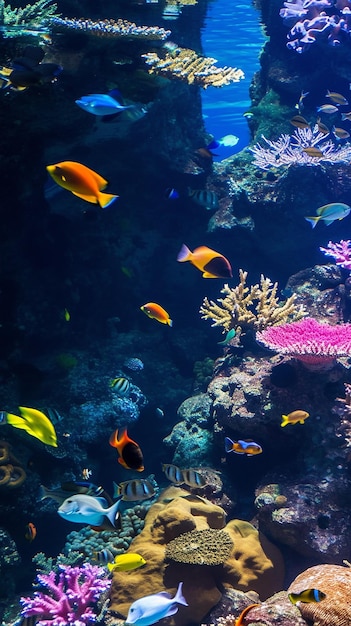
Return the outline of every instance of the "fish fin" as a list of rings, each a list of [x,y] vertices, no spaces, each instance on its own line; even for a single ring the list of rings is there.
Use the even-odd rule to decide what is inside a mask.
[[[113,497],[114,499],[118,498],[121,494],[121,489],[120,484],[117,484],[114,480],[113,483]]]
[[[173,606],[169,609],[164,617],[168,617],[173,615],[177,613],[179,608],[176,604],[176,606]]]
[[[286,415],[282,415],[282,420],[281,427],[285,427],[289,423],[288,416]]]
[[[204,272],[202,275],[203,278],[217,278],[219,277],[215,275],[210,273],[211,272]]]
[[[94,196],[82,194],[75,192],[72,191],[71,193],[76,196],[90,203],[97,204],[98,204],[98,199]]]
[[[173,322],[172,319],[169,318],[167,321],[167,324],[171,327],[173,326]]]
[[[111,435],[109,439],[109,444],[113,447],[118,448],[120,444],[120,440],[118,438],[118,429],[116,429]]]
[[[98,204],[99,204],[101,208],[106,208],[112,204],[115,200],[119,198],[119,196],[118,195],[108,194],[100,192],[98,195]]]
[[[130,469],[123,459],[120,457],[119,456],[118,461],[125,469]]]
[[[178,262],[183,262],[190,261],[192,256],[192,253],[188,247],[184,244],[183,244],[178,254],[177,259]]]
[[[303,419],[299,420],[300,425],[301,424],[304,424],[304,421],[306,420]]]
[[[174,598],[174,602],[176,602],[185,606],[188,606],[188,604],[185,599],[183,595],[182,589],[183,587],[183,582],[180,582],[178,586],[178,588],[176,594]]]
[[[311,224],[312,228],[315,228],[316,225],[321,218],[319,216],[317,217],[305,217],[305,220],[309,222]]]
[[[106,510],[105,514],[114,527],[116,522],[120,514],[118,510],[120,505],[121,500],[121,496],[108,510]]]
[[[225,449],[226,453],[232,452],[233,451],[233,447],[234,443],[229,437],[225,437]]]
[[[170,593],[166,591],[162,591],[155,594],[154,594],[155,596],[164,597],[169,599],[173,598],[172,597],[171,593]]]
[[[324,221],[327,226],[331,225],[335,220],[336,219],[328,219],[330,220],[325,219]],[[339,218],[337,218],[338,220],[339,221],[343,219],[343,217]]]
[[[27,431],[29,427],[28,424],[24,418],[10,413],[7,413],[7,423],[11,425],[16,428],[25,430]]]

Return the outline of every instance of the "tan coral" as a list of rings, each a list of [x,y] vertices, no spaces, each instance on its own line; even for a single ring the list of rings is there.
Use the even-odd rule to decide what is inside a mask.
[[[351,622],[351,605],[350,601],[351,571],[350,567],[344,567],[336,565],[322,564],[310,568],[298,575],[288,589],[288,593],[299,593],[305,589],[314,588],[323,592],[327,595],[323,600],[317,603],[299,603],[298,607],[301,613],[302,617],[314,626],[350,626]]]
[[[244,76],[242,70],[236,68],[226,67],[221,68],[214,65],[217,61],[215,58],[199,56],[194,50],[178,47],[171,52],[166,53],[164,58],[159,57],[157,53],[147,53],[142,55],[146,62],[150,66],[149,73],[162,75],[171,79],[173,78],[182,80],[190,84],[195,84],[205,88],[209,86],[220,87],[231,83],[240,81]]]
[[[232,328],[236,329],[239,334],[249,328],[258,331],[270,326],[300,319],[307,314],[302,306],[297,306],[295,302],[296,295],[292,294],[283,302],[277,297],[278,283],[274,283],[268,278],[261,275],[260,283],[248,287],[246,283],[248,272],[240,269],[239,274],[239,284],[232,289],[227,283],[220,292],[224,294],[224,298],[220,298],[215,302],[205,298],[200,309],[201,318],[212,320],[212,327],[222,326],[223,332],[227,332]]]
[[[168,622],[170,626],[181,626],[191,623],[200,623],[204,617],[220,600],[223,587],[234,587],[243,591],[254,590],[266,597],[281,588],[283,577],[282,557],[277,549],[248,523],[235,520],[226,525],[225,520],[226,515],[223,509],[203,498],[189,499],[189,492],[173,486],[163,492],[156,503],[151,507],[146,517],[144,529],[133,541],[128,551],[140,553],[146,561],[145,567],[129,572],[114,572],[110,596],[110,617],[126,616],[131,603],[144,596],[162,591],[169,591],[173,596],[180,581],[184,582],[183,591],[189,606],[181,608]],[[204,563],[200,564],[178,563],[173,561],[167,562],[165,558],[167,544],[184,533],[209,529],[219,532],[223,529],[229,535],[234,546],[228,559],[221,565],[209,566]]]
[[[12,453],[11,448],[9,443],[5,441],[0,441],[0,489],[13,489],[21,486],[26,478],[26,472],[20,465],[20,463]]]

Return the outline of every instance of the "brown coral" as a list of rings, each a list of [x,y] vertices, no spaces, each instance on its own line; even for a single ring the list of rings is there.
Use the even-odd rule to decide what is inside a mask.
[[[165,554],[166,559],[175,561],[181,563],[204,565],[219,565],[227,560],[233,548],[233,542],[230,537],[225,531],[209,529],[203,530],[194,530],[183,534],[168,543]]]
[[[152,52],[141,55],[146,60],[146,64],[150,66],[149,73],[156,73],[171,79],[177,79],[206,88],[209,86],[220,87],[240,80],[244,77],[244,73],[240,69],[228,67],[221,68],[214,65],[217,61],[213,58],[200,56],[192,49],[178,47],[170,52],[168,52],[163,58],[159,57],[157,53]]]
[[[288,589],[288,593],[299,593],[304,590],[310,588],[315,588],[325,593],[326,597],[320,603],[299,603],[298,607],[304,619],[312,622],[313,626],[350,626],[351,622],[351,605],[349,597],[351,582],[351,568],[326,564],[322,564],[310,568],[298,575]]]
[[[26,478],[26,471],[21,467],[19,462],[10,450],[10,444],[5,441],[0,441],[0,489],[12,489],[21,486]]]

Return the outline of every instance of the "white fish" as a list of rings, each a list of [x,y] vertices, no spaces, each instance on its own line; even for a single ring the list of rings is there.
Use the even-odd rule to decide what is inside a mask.
[[[75,523],[89,524],[95,526],[99,526],[103,524],[105,516],[114,525],[120,503],[120,499],[111,506],[106,509],[103,505],[107,504],[105,498],[95,497],[83,494],[77,494],[69,497],[64,501],[58,509],[58,513],[62,518]]]
[[[219,139],[219,144],[226,147],[232,147],[236,145],[239,141],[239,137],[236,136],[232,134],[229,134]]]
[[[149,626],[164,618],[175,614],[178,610],[178,604],[189,606],[182,593],[183,582],[180,582],[175,596],[172,598],[168,592],[161,592],[143,597],[133,603],[130,607],[126,621],[126,624],[132,624],[136,626]]]

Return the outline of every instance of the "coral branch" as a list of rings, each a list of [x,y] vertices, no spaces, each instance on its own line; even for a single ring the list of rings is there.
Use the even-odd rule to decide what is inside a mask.
[[[326,248],[320,246],[320,251],[324,253],[326,256],[330,256],[334,258],[335,264],[340,266],[348,270],[351,270],[351,240],[342,240],[339,242],[334,243],[329,241]]]
[[[86,32],[87,34],[112,38],[120,38],[154,40],[163,40],[167,38],[171,31],[162,28],[157,26],[138,26],[134,23],[126,20],[120,19],[115,20],[109,19],[94,21],[90,19],[64,18],[55,17],[51,21],[51,26],[58,31],[63,30],[74,30]]]

